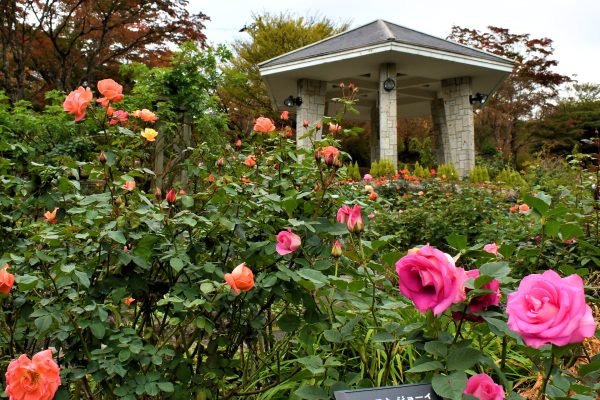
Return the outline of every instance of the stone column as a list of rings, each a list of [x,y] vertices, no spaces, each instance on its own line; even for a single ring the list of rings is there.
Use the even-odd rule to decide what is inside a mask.
[[[389,159],[396,168],[397,166],[397,104],[396,89],[387,92],[383,87],[384,81],[389,77],[395,80],[396,76],[396,64],[380,64],[379,83],[379,96],[378,100],[379,108],[379,160]]]
[[[371,128],[370,137],[370,162],[372,163],[375,161],[379,160],[379,119],[378,121],[379,112],[376,104],[371,107],[370,124],[370,130]]]
[[[312,148],[312,141],[321,140],[321,130],[315,132],[312,138],[308,137],[302,139],[310,129],[314,128],[316,122],[320,121],[324,115],[325,111],[326,97],[326,82],[322,81],[305,79],[300,79],[298,82],[298,94],[302,99],[302,104],[297,107],[296,120],[296,138],[298,148]],[[309,122],[309,128],[304,128],[303,123],[305,120]]]
[[[443,99],[436,99],[431,101],[431,112],[437,159],[438,165],[446,163],[449,158],[446,154],[449,148],[448,139],[448,132],[445,112],[444,101]]]
[[[474,128],[473,109],[468,99],[471,94],[471,77],[450,78],[442,81],[442,96],[444,100],[446,123],[448,131],[448,149],[445,148],[446,162],[451,162],[456,166],[459,176],[464,177],[469,175],[475,164]]]

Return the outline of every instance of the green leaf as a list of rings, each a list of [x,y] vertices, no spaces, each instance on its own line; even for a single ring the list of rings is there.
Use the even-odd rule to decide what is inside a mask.
[[[89,288],[90,284],[90,281],[88,276],[87,273],[80,271],[74,271],[75,276],[76,274],[77,279],[81,285],[85,287],[85,288]]]
[[[465,236],[454,233],[452,233],[452,234],[446,237],[446,240],[449,245],[459,251],[466,249],[468,244],[467,237]]]
[[[332,329],[330,330],[325,330],[323,333],[326,340],[332,343],[341,343],[342,341],[342,337],[341,333],[337,330],[336,329]]]
[[[526,204],[529,206],[540,215],[542,216],[546,215],[549,209],[549,203],[546,203],[545,201],[538,197],[534,197],[529,195],[525,195],[523,198]]]
[[[447,355],[448,351],[448,346],[446,343],[439,341],[429,341],[431,342],[426,342],[424,347],[426,351],[430,354],[439,356],[444,357]]]
[[[580,237],[584,235],[584,233],[580,226],[575,224],[563,224],[560,228],[560,234],[564,240],[570,239],[575,237],[576,238]]]
[[[464,371],[470,368],[477,363],[481,354],[480,351],[470,347],[465,347],[452,350],[448,355],[447,364],[448,370],[455,370]]]
[[[108,238],[109,237],[118,243],[125,245],[127,242],[126,238],[125,237],[121,231],[109,231],[107,234]]]
[[[94,322],[90,324],[90,329],[92,333],[96,338],[101,339],[105,336],[106,329],[105,324],[100,321],[94,321]]]
[[[145,260],[149,260],[151,257],[154,244],[161,239],[155,235],[144,235],[142,239],[134,245],[133,250],[133,254],[140,257]]]
[[[296,361],[303,365],[309,371],[314,374],[320,374],[324,372],[323,361],[319,356],[313,355],[315,356],[309,356],[298,359]]]
[[[294,332],[298,330],[302,324],[302,320],[298,316],[294,314],[284,314],[277,320],[277,324],[282,331],[287,332]]]
[[[50,327],[53,321],[52,316],[48,314],[43,316],[42,316],[35,319],[34,323],[40,334],[41,333],[46,332]]]
[[[123,362],[127,361],[130,357],[131,356],[131,352],[127,349],[122,349],[119,353],[118,355],[119,361]]]
[[[384,332],[379,332],[373,336],[372,341],[373,342],[375,343],[392,342],[396,341],[396,339],[391,333],[383,331]]]
[[[305,268],[297,271],[299,276],[310,281],[314,284],[317,289],[329,283],[327,278],[322,272],[311,269]]]
[[[442,363],[438,361],[429,361],[415,366],[406,371],[406,372],[411,373],[418,373],[436,370],[440,369],[440,370],[444,368],[444,367]]]
[[[177,257],[172,257],[169,262],[171,267],[177,272],[181,271],[184,265],[184,263],[181,259]]]
[[[465,373],[458,371],[460,372],[455,372],[447,376],[443,375],[437,375],[432,378],[432,386],[435,393],[442,397],[452,400],[461,400],[464,391],[466,387],[467,377]]]
[[[301,399],[312,400],[329,400],[330,398],[325,391],[321,388],[316,386],[310,385],[305,384],[293,393]]]
[[[24,291],[26,291],[35,287],[36,287],[39,280],[36,276],[28,275],[20,275],[22,276],[17,275],[15,278],[15,282],[18,284],[19,290]]]
[[[168,392],[169,393],[174,392],[174,385],[170,382],[157,382],[157,385],[160,390],[164,392]]]
[[[480,268],[480,275],[485,275],[490,276],[499,280],[506,277],[510,272],[510,268],[507,262],[492,262],[484,264]]]

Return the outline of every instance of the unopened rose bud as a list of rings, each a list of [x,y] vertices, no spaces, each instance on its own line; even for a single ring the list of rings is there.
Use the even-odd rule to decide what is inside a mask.
[[[176,200],[176,194],[173,188],[171,188],[168,193],[167,192],[165,199],[166,197],[167,202],[172,203],[174,203]]]
[[[115,204],[116,206],[120,206],[122,203],[122,201],[120,197],[117,197],[115,200]]]
[[[339,84],[339,88],[343,89],[345,86],[343,82],[340,82]]]
[[[341,245],[339,241],[340,240],[336,240],[333,245],[331,251],[331,256],[335,258],[336,258],[340,257],[343,253]]]
[[[180,188],[179,193],[179,195],[184,196],[186,193],[184,189],[182,188]]]
[[[162,193],[160,188],[158,187],[156,187],[154,193],[156,199],[160,202],[162,199]]]
[[[98,159],[101,164],[105,164],[107,160],[105,153],[102,151],[101,151],[98,156]]]
[[[304,128],[308,128],[309,124],[308,120],[304,120],[303,122],[303,126]]]
[[[219,167],[223,166],[224,162],[224,159],[223,158],[219,158],[216,163],[216,166]]]
[[[340,157],[339,156],[335,156],[333,161],[333,165],[335,168],[339,168],[342,167],[343,163]]]
[[[321,149],[316,149],[314,153],[315,160],[318,162],[321,160],[323,153],[322,155]]]

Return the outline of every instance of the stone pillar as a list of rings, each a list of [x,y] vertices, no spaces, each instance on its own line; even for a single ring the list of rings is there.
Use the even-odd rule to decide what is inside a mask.
[[[379,160],[389,159],[396,169],[398,156],[397,151],[397,104],[396,89],[387,92],[383,87],[384,81],[389,77],[395,80],[396,76],[396,64],[380,64],[379,79],[379,96],[378,100],[379,108]]]
[[[370,162],[372,163],[375,161],[379,160],[379,119],[378,121],[379,112],[376,104],[371,107],[371,116],[370,114],[371,122],[370,127],[371,131],[370,136]]]
[[[431,112],[437,159],[438,165],[448,162],[449,158],[446,154],[449,148],[448,139],[448,131],[444,103],[444,99],[436,99],[431,101]]]
[[[302,99],[302,104],[297,107],[296,122],[296,140],[298,148],[312,148],[312,142],[321,140],[321,130],[316,131],[312,138],[308,137],[302,139],[310,129],[314,128],[316,122],[320,121],[324,115],[326,102],[326,82],[322,81],[305,79],[300,79],[298,82],[298,94]],[[309,128],[304,128],[303,123],[305,120],[309,122]]]
[[[444,100],[446,123],[448,131],[448,148],[445,148],[446,162],[451,162],[456,166],[459,176],[464,177],[469,175],[475,164],[474,128],[473,109],[468,99],[471,94],[471,77],[450,78],[442,81],[442,96]]]

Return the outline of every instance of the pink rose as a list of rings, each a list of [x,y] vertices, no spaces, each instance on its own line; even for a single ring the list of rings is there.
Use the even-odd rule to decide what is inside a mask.
[[[450,305],[463,301],[466,297],[464,287],[466,275],[463,269],[456,267],[451,256],[427,245],[417,249],[409,250],[409,254],[400,259],[396,264],[396,271],[399,277],[399,287],[403,295],[412,300],[422,314],[431,309],[435,315],[443,313]]]
[[[338,223],[347,223],[351,210],[350,206],[344,205],[338,209],[337,215],[337,219]]]
[[[564,346],[571,343],[581,342],[584,338],[594,336],[596,327],[591,308],[586,304],[582,278],[574,274],[562,279],[555,271],[549,270],[541,274],[531,274],[522,279],[517,291],[509,294],[507,302],[508,326],[511,330],[521,334],[526,345],[537,348],[549,343],[559,346]]]
[[[367,181],[371,181],[373,179],[371,175],[367,173],[367,175],[366,173],[363,177],[363,180],[369,182]]]
[[[360,205],[354,205],[350,212],[348,216],[347,223],[347,227],[350,232],[361,232],[363,229],[363,223],[361,209]]]
[[[499,254],[498,252],[499,246],[495,243],[489,243],[491,244],[486,244],[483,248],[483,250],[491,254],[493,254],[496,256],[500,255]]]
[[[277,253],[281,255],[285,255],[294,252],[301,245],[301,241],[300,237],[292,232],[290,228],[286,231],[282,231],[278,233],[277,238],[278,244],[276,245],[276,249]]]
[[[495,383],[489,375],[483,373],[481,374],[473,375],[468,379],[464,394],[469,394],[475,397],[479,400],[503,400],[505,397],[504,390],[502,386]]]

